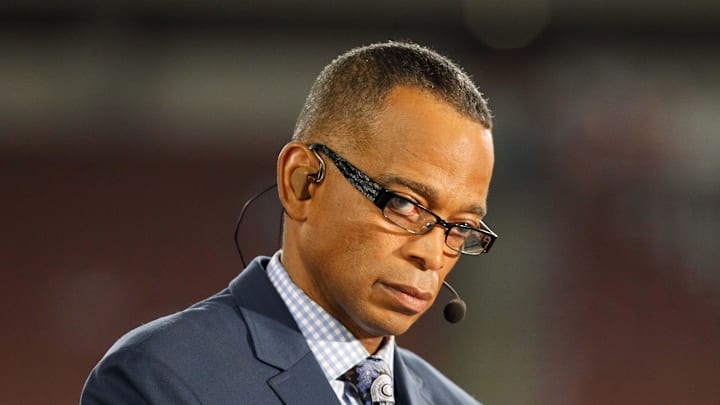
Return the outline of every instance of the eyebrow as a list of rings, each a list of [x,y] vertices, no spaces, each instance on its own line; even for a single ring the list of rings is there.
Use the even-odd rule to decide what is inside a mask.
[[[439,194],[437,190],[429,186],[400,176],[389,174],[384,174],[377,177],[376,181],[386,188],[390,185],[400,185],[406,187],[425,198],[428,201],[437,203],[439,199]],[[485,217],[486,213],[486,210],[484,206],[477,204],[473,204],[468,207],[468,212],[479,215],[481,219]]]

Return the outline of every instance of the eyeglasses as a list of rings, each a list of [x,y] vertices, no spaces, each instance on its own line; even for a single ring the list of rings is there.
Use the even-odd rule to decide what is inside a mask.
[[[498,236],[480,220],[480,224],[483,229],[479,229],[464,223],[450,223],[420,204],[386,189],[339,155],[323,144],[313,144],[308,147],[320,161],[320,170],[315,176],[315,181],[320,182],[324,176],[325,170],[324,162],[318,152],[328,156],[345,178],[359,191],[375,204],[389,221],[408,232],[414,234],[425,234],[430,232],[437,224],[445,228],[445,244],[453,250],[462,254],[477,255],[488,252]]]

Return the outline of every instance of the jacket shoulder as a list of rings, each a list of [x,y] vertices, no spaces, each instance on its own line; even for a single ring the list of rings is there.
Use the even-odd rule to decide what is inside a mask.
[[[238,381],[250,382],[262,369],[253,358],[252,349],[245,338],[246,325],[237,307],[224,290],[217,295],[180,312],[153,321],[128,332],[112,346],[91,373],[85,384],[81,404],[113,403],[199,403],[219,392],[233,392]],[[233,375],[225,372],[230,369],[234,369]]]
[[[117,351],[130,350],[141,352],[153,353],[161,358],[168,358],[181,357],[188,361],[188,350],[209,349],[216,346],[224,346],[244,335],[245,323],[238,306],[226,289],[212,297],[179,312],[156,319],[133,330],[124,335],[108,350],[109,355]]]
[[[248,395],[248,387],[267,387],[266,380],[277,373],[276,369],[257,359],[253,342],[249,337],[248,325],[239,301],[229,287],[215,295],[179,312],[155,320],[139,327],[122,336],[108,351],[92,371],[85,383],[81,404],[118,403],[229,403],[228,398],[236,398]],[[248,288],[254,295],[261,296],[264,291]],[[242,279],[246,269],[237,279]],[[245,300],[254,300],[245,296]]]
[[[409,350],[398,347],[397,353],[412,376],[418,380],[417,383],[422,386],[423,393],[429,396],[430,403],[465,404],[470,405],[480,405],[478,401],[430,364],[418,355]]]

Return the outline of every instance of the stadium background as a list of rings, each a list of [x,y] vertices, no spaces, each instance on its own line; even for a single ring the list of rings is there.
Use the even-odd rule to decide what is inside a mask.
[[[470,306],[465,322],[447,326],[437,306],[399,342],[417,351],[486,404],[715,404],[720,396],[720,254],[720,142],[718,116],[720,109],[720,3],[713,1],[615,0],[599,2],[561,0],[415,1],[161,1],[64,1],[4,1],[0,7],[0,226],[1,350],[0,404],[76,404],[85,376],[113,341],[134,326],[187,306],[219,290],[242,269],[231,238],[234,222],[245,199],[274,181],[275,157],[289,135],[314,76],[337,54],[355,46],[388,39],[409,39],[439,50],[463,66],[488,96],[496,117],[495,136],[497,161],[487,221],[501,236],[490,256],[463,260],[449,278]],[[277,248],[279,207],[271,196],[253,207],[241,232],[246,255],[270,254]]]

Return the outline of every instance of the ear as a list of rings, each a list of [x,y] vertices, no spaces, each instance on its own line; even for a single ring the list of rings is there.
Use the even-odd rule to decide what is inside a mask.
[[[313,196],[316,184],[312,179],[308,177],[318,172],[319,163],[315,155],[304,144],[297,142],[289,142],[281,151],[278,157],[277,168],[277,176],[278,192],[280,200],[288,216],[296,220],[304,220],[306,217],[306,210],[310,203]]]
[[[296,199],[301,200],[306,200],[311,197],[309,191],[308,170],[305,168],[297,168],[292,171],[291,176],[291,181],[292,191]]]

